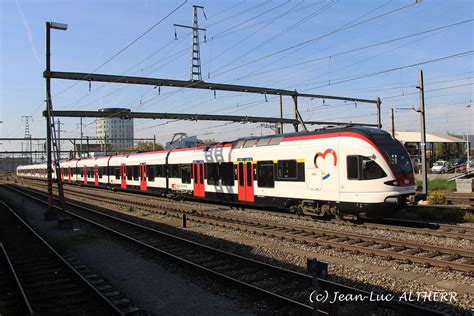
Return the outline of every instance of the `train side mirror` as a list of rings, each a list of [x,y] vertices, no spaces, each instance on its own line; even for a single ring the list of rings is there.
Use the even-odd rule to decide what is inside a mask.
[[[362,168],[365,169],[369,168],[371,165],[375,163],[373,160],[364,159],[363,161],[362,159]]]

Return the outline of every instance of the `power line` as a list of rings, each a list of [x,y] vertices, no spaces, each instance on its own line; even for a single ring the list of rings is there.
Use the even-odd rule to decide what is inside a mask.
[[[278,51],[259,58],[246,63],[235,67],[225,71],[218,73],[218,76],[232,71],[269,58],[282,53],[296,48],[306,44],[315,42],[327,37],[328,37],[337,33],[351,28],[377,19],[382,17],[399,11],[412,6],[417,3],[413,3],[390,11],[389,11],[368,19],[359,22],[354,24],[344,26],[325,34],[297,44]]]
[[[173,14],[188,2],[186,0],[174,9],[164,17],[154,24],[148,29],[143,33],[115,54],[100,65],[93,70],[87,75],[91,75],[101,68],[114,59],[130,47],[143,37],[150,32],[160,24],[166,19]],[[53,96],[57,96],[67,91],[79,83],[81,81],[79,81],[64,89]],[[86,76],[82,79],[86,79],[89,77],[87,76]]]

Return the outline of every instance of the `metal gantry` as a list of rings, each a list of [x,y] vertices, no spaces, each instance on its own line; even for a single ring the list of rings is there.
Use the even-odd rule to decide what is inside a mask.
[[[53,112],[55,117],[61,117],[98,118],[103,117],[112,118],[117,117],[131,119],[154,119],[173,120],[208,121],[224,121],[246,123],[258,123],[281,124],[290,124],[294,125],[299,123],[299,119],[267,117],[249,116],[229,115],[196,114],[176,113],[135,112],[123,111],[112,112],[90,111],[65,111],[57,110]],[[304,121],[305,125],[335,125],[339,126],[343,125],[362,126],[377,126],[377,124],[373,124],[349,122],[308,121]],[[46,112],[42,113],[45,117]]]
[[[191,81],[167,79],[145,77],[123,76],[118,75],[98,74],[70,72],[59,72],[45,71],[43,75],[45,78],[73,80],[131,84],[144,85],[150,85],[160,87],[164,86],[171,87],[194,89],[209,90],[213,91],[217,90],[222,91],[250,93],[266,95],[291,96],[294,102],[295,120],[299,121],[295,126],[295,131],[300,123],[305,126],[298,109],[298,98],[306,98],[338,100],[361,103],[375,104],[377,108],[377,127],[381,129],[381,113],[380,108],[381,102],[380,98],[376,98],[375,100],[340,96],[323,95],[319,94],[301,93],[296,90],[290,90],[274,88],[253,86],[236,85],[206,82],[202,81]]]

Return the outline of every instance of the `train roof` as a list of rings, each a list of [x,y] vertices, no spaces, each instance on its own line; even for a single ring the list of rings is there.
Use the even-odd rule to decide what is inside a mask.
[[[223,147],[230,147],[237,148],[242,146],[246,147],[245,143],[250,140],[255,140],[255,144],[259,144],[256,146],[261,146],[265,144],[270,145],[278,145],[281,141],[296,138],[315,135],[319,135],[343,133],[355,133],[364,136],[374,142],[387,141],[392,141],[393,139],[389,133],[383,130],[374,127],[354,126],[345,126],[343,127],[326,128],[305,132],[297,132],[280,134],[239,138],[233,141],[226,141],[217,143],[210,145],[203,145],[191,148],[180,148],[171,150],[167,150],[146,152],[141,152],[125,154],[103,156],[92,158],[84,158],[61,161],[63,162],[108,159],[111,157],[124,157],[147,154],[163,154],[171,151],[174,152],[200,149],[204,151],[210,148]]]
[[[344,126],[346,127],[325,128],[312,131],[304,132],[297,132],[280,134],[261,136],[256,136],[240,138],[232,142],[235,146],[238,142],[250,140],[280,139],[285,139],[297,137],[317,135],[331,134],[338,133],[345,133],[350,132],[359,134],[368,138],[373,141],[388,141],[393,139],[391,135],[387,132],[383,130],[376,128],[372,127],[356,126]]]

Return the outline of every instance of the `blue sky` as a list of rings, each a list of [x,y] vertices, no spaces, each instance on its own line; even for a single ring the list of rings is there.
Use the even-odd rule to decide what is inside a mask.
[[[473,22],[474,2],[467,0],[426,0],[416,5],[414,0],[372,1],[367,0],[275,1],[189,1],[130,47],[96,72],[103,73],[189,80],[189,30],[177,29],[178,40],[174,40],[173,23],[190,25],[192,4],[204,5],[207,19],[199,12],[200,26],[207,28],[205,44],[201,33],[201,52],[203,79],[207,81],[292,89],[319,94],[349,96],[374,99],[378,96],[382,99],[383,126],[388,129],[390,108],[418,107],[417,80],[419,67],[424,70],[428,132],[464,134],[467,122],[472,135],[474,128],[474,109],[467,110],[473,96],[474,59],[472,54],[411,67],[407,66],[448,56],[473,51]],[[41,116],[44,98],[45,21],[66,22],[69,26],[67,32],[52,30],[52,69],[58,71],[91,72],[179,6],[183,1],[111,1],[22,1],[2,0],[1,5],[1,131],[2,137],[21,137],[25,134],[21,115],[33,115],[31,133],[34,138],[44,136],[44,120]],[[265,116],[278,116],[278,99],[270,96],[217,92],[215,98],[212,92],[188,89],[161,88],[160,95],[154,87],[92,83],[90,92],[87,82],[53,80],[53,105],[56,110],[96,110],[102,107],[128,107],[135,111],[208,113]],[[273,133],[270,129],[254,124],[227,124],[223,122],[171,122],[135,120],[136,137],[157,137],[159,142],[169,141],[174,132],[183,132],[203,138],[229,140],[242,136]],[[300,108],[303,119],[376,123],[375,108],[369,104],[356,104],[339,101],[300,99]],[[396,110],[396,130],[419,130],[418,114],[409,110]],[[78,119],[62,119],[65,137],[79,137]],[[465,21],[466,23],[350,52],[355,49],[442,27]],[[85,121],[84,135],[95,136],[95,124],[91,118]],[[292,100],[284,98],[285,115],[292,118]],[[354,80],[356,78],[390,69],[395,70]],[[14,144],[4,143],[3,148],[13,148]],[[307,45],[298,45],[312,39]]]

